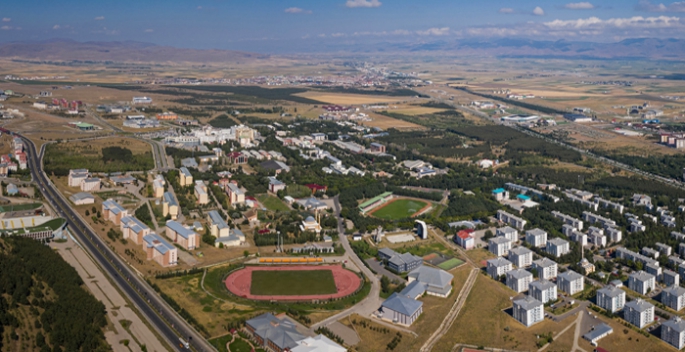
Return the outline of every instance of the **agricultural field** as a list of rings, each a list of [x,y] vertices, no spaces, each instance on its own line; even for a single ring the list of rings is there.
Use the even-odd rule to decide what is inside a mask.
[[[332,294],[337,292],[334,278],[330,270],[297,270],[295,271],[253,271],[250,293],[256,295],[303,295]]]
[[[397,97],[377,95],[353,94],[335,93],[311,91],[295,94],[297,96],[329,104],[346,105],[380,104],[386,103],[400,102],[412,99],[409,97]]]
[[[66,143],[51,144],[47,146],[45,156],[45,169],[48,174],[52,173],[59,176],[64,176],[68,174],[69,169],[81,168],[86,167],[92,172],[114,172],[137,171],[146,171],[154,168],[154,161],[150,144],[145,142],[129,138],[114,137],[83,141],[74,141]]]
[[[260,195],[256,197],[259,202],[265,207],[269,210],[274,211],[288,211],[291,209],[284,203],[278,198],[273,196],[267,195]]]
[[[371,215],[378,218],[392,220],[397,220],[406,218],[414,215],[431,204],[428,202],[415,199],[395,199],[378,209],[372,212]]]

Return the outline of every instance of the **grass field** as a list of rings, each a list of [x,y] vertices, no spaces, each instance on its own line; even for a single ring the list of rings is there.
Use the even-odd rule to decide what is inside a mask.
[[[429,204],[427,202],[411,199],[398,199],[371,213],[375,217],[383,219],[394,220],[402,219],[411,216]]]
[[[19,211],[36,209],[43,205],[41,204],[43,203],[28,203],[24,204],[20,204],[8,205],[0,206],[0,213],[14,211]]]
[[[261,195],[256,197],[268,210],[275,211],[286,211],[290,210],[280,199],[272,196],[266,195]]]
[[[456,258],[452,258],[438,265],[438,267],[444,270],[448,271],[459,266],[464,263],[462,260]]]
[[[256,271],[252,272],[252,280],[250,293],[256,295],[303,295],[332,294],[337,292],[335,283],[331,270],[299,270],[297,271]]]

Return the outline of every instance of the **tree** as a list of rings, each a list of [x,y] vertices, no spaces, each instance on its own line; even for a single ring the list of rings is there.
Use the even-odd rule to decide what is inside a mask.
[[[86,209],[85,214],[87,216],[91,215],[90,214],[89,210]]]
[[[245,250],[243,253],[244,257],[246,257],[246,259],[249,255],[250,254],[248,250]]]
[[[381,288],[382,292],[386,293],[389,292],[389,288],[390,282],[389,278],[387,276],[383,275],[380,281],[381,285]]]

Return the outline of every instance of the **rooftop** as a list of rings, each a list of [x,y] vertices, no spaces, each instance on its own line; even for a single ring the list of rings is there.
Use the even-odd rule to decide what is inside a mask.
[[[541,302],[534,298],[526,295],[523,298],[516,300],[513,301],[514,306],[518,306],[527,311],[537,308],[543,305],[542,302]]]
[[[386,308],[408,316],[412,316],[415,313],[422,307],[423,303],[419,301],[400,295],[398,293],[394,293],[384,301],[381,305],[382,308]]]

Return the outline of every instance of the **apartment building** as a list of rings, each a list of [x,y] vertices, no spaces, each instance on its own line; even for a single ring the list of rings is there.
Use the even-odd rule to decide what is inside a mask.
[[[538,228],[530,230],[525,232],[525,241],[534,247],[544,247],[547,242],[547,232]]]
[[[569,270],[558,275],[557,279],[557,283],[558,289],[570,295],[573,295],[580,292],[584,289],[584,280],[583,276],[579,274],[572,270]]]
[[[626,300],[626,293],[621,289],[614,286],[609,285],[597,291],[596,300],[598,306],[608,311],[609,312],[614,313],[620,310],[624,307]]]
[[[199,239],[199,235],[193,231],[185,227],[181,224],[173,220],[170,220],[166,222],[167,229],[166,236],[171,239],[176,243],[187,250],[193,250],[200,247]]]
[[[509,271],[513,270],[513,266],[511,262],[504,258],[500,257],[496,258],[487,260],[486,269],[487,272],[493,279],[498,280],[500,276],[504,275]]]
[[[537,271],[538,277],[543,280],[551,280],[557,278],[558,272],[558,267],[557,263],[545,257],[539,260],[535,260],[532,265],[532,269]]]
[[[556,284],[546,280],[539,280],[530,282],[529,287],[529,295],[536,299],[544,304],[550,301],[555,301],[557,298],[557,288]]]

